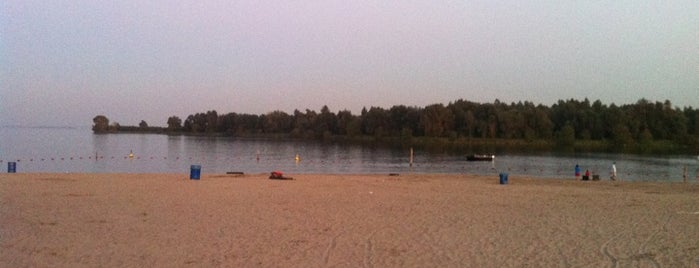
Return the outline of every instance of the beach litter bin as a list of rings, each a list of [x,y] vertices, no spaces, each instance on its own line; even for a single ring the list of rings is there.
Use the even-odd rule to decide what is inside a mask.
[[[191,165],[190,170],[190,179],[193,180],[198,180],[200,179],[201,171],[201,166],[199,165]]]
[[[16,173],[16,162],[8,162],[8,171],[6,172],[11,173]]]
[[[508,173],[500,173],[499,176],[499,180],[500,184],[505,185],[503,184],[508,184]]]

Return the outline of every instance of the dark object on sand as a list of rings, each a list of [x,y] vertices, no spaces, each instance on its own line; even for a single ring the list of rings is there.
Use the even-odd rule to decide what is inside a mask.
[[[8,162],[8,171],[6,172],[11,173],[16,173],[16,162]]]
[[[201,171],[201,165],[191,165],[190,168],[190,179],[193,180],[198,180],[200,179]]]
[[[592,180],[594,181],[598,181],[600,180],[600,176],[598,175],[592,175]]]
[[[475,154],[471,155],[468,155],[466,159],[468,161],[493,161],[495,157],[494,155],[484,155]]]
[[[389,173],[389,176],[399,176],[399,173]]]
[[[286,180],[293,180],[293,178],[289,177],[287,177],[283,176],[283,173],[279,171],[273,171],[270,176],[269,179]]]
[[[582,176],[582,180],[584,181],[588,181],[589,180],[589,176],[584,176],[586,175]]]
[[[499,183],[502,185],[508,184],[509,182],[508,175],[510,174],[504,172],[499,174]]]
[[[232,172],[226,172],[226,174],[233,175],[244,175],[244,172],[234,171],[230,171]]]

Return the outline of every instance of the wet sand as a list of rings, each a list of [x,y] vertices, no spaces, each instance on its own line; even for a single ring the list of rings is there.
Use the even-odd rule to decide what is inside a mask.
[[[434,174],[366,175],[327,175],[289,174],[295,181],[269,180],[266,174],[240,176],[204,174],[199,181],[188,179],[188,174],[0,174],[0,266],[5,267],[149,267],[523,267],[699,267],[699,185],[695,183],[600,182],[525,178],[510,175],[510,185],[499,185],[497,177]]]

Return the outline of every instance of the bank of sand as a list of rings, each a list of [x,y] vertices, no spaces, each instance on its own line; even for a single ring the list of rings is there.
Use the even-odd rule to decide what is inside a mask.
[[[510,185],[498,185],[498,178],[464,175],[296,175],[293,181],[268,180],[266,174],[239,176],[205,174],[200,181],[189,180],[187,175],[173,174],[1,174],[0,182],[0,267],[209,267],[216,266],[239,267],[547,267],[699,267],[699,186],[695,183],[643,183],[583,182],[510,177]]]

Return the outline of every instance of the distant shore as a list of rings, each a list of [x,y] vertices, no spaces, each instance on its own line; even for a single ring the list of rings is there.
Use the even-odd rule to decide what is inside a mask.
[[[12,267],[79,266],[148,266],[171,267],[185,266],[272,267],[386,267],[409,266],[473,267],[570,266],[578,267],[627,266],[691,267],[699,265],[699,248],[696,242],[699,232],[699,183],[589,182],[511,177],[508,185],[500,185],[497,178],[468,175],[418,174],[393,176],[383,175],[284,174],[295,180],[285,181],[267,179],[268,174],[239,175],[205,174],[198,180],[190,180],[187,174],[9,174],[0,175],[0,266]]]

